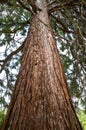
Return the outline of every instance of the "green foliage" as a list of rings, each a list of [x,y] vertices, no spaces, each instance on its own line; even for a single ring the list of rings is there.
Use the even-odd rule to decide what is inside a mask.
[[[5,117],[5,111],[0,111],[0,129],[2,125]]]
[[[79,111],[78,113],[78,117],[81,123],[83,130],[86,130],[86,115],[84,111]]]

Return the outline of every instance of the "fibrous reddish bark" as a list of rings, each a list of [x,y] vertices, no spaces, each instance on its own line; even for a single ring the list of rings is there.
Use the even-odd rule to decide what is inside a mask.
[[[2,128],[2,130],[82,130],[81,126],[78,120],[73,107],[69,93],[63,70],[57,49],[50,26],[48,17],[46,4],[45,0],[39,0],[38,5],[42,10],[41,11],[37,11],[37,14],[33,17],[29,33],[28,32],[27,40],[26,40],[23,52],[23,56],[20,71],[18,77],[13,94],[11,101],[4,124]]]

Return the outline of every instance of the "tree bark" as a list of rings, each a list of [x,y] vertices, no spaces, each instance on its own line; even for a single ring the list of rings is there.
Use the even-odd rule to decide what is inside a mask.
[[[47,11],[46,2],[45,0],[37,0],[37,6],[42,9],[41,10],[41,11],[38,10],[35,16],[32,18],[30,30],[27,37],[24,48],[23,52],[23,56],[21,65],[20,70],[13,94],[4,123],[2,129],[3,130],[82,130],[81,126],[79,122],[72,104],[64,74],[62,65],[61,64],[60,57],[55,43],[50,25]]]

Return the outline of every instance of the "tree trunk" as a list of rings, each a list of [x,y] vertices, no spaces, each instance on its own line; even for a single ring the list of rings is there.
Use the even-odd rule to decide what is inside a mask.
[[[45,0],[37,0],[37,4],[40,9],[41,7],[41,11],[37,11],[37,13],[32,20],[31,26],[25,44],[23,52],[24,52],[21,65],[20,71],[18,77],[13,94],[11,101],[4,124],[2,128],[2,130],[82,130],[81,126],[78,120],[73,107],[67,86],[63,70],[55,42],[52,33],[50,26],[47,10],[46,4]]]

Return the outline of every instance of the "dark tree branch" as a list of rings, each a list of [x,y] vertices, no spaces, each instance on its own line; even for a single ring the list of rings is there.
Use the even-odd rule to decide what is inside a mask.
[[[59,10],[60,9],[64,9],[64,7],[71,8],[78,6],[80,6],[80,2],[78,2],[74,3],[72,0],[71,2],[65,3],[63,5],[63,3],[59,5],[57,3],[55,6],[48,9],[49,13],[49,14]]]
[[[31,9],[23,4],[21,1],[22,0],[17,0],[19,4],[16,5],[20,7],[21,7],[31,12],[32,13]],[[15,6],[8,0],[0,0],[0,4],[7,4],[9,6]]]
[[[9,6],[13,6],[13,4],[8,0],[0,0],[0,4],[7,4]]]
[[[17,23],[13,21],[8,23],[1,23],[1,26],[8,26],[9,27],[16,26],[16,24],[20,26],[24,26],[30,24],[30,21],[28,19],[27,21],[21,22],[17,22]],[[2,32],[1,30],[0,32]]]
[[[12,57],[20,51],[22,50],[25,42],[25,40],[22,45],[16,50],[9,54],[5,59],[1,60],[0,61],[1,62],[3,62],[3,65],[1,65],[1,69],[0,71],[1,73],[4,68],[6,64],[9,60],[11,60]]]
[[[21,1],[22,0],[17,0],[20,5],[25,9],[31,12],[32,14],[32,10],[28,7],[24,5]]]
[[[55,0],[53,1],[52,1],[48,3],[48,7],[51,6],[57,2],[56,0]]]
[[[75,33],[73,31],[69,31],[67,27],[64,25],[62,21],[57,18],[53,15],[51,14],[50,16],[54,19],[56,19],[54,20],[62,26],[63,27],[58,27],[63,31],[69,33]]]
[[[11,33],[15,33],[20,30],[26,25],[29,25],[30,23],[30,19],[26,21],[21,23],[17,23],[18,24],[22,26],[17,27],[19,28],[13,28],[15,29],[8,31],[10,30],[0,30],[0,33],[9,33],[7,34]],[[14,23],[11,24],[9,24],[5,25],[7,24],[2,24],[3,26],[7,25],[5,26],[11,26],[11,27],[15,25],[17,24],[16,23]]]

